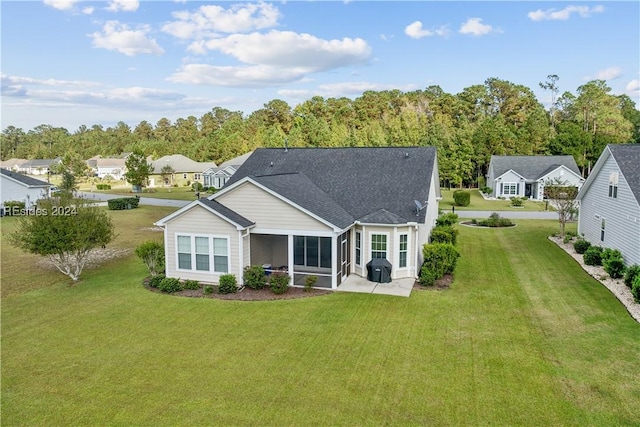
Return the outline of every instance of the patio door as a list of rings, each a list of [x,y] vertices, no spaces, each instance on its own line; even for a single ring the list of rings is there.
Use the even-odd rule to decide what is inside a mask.
[[[338,240],[340,249],[340,283],[346,279],[349,274],[350,270],[350,232],[345,232],[340,236]]]

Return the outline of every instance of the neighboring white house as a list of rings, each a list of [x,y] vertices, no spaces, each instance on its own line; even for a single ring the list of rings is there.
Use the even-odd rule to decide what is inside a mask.
[[[97,176],[102,179],[109,176],[116,180],[120,180],[124,179],[124,175],[126,171],[125,163],[127,159],[117,158],[95,158]]]
[[[578,233],[594,245],[620,250],[627,265],[640,264],[640,144],[610,144],[603,151],[577,197],[580,202]]]
[[[240,283],[244,266],[262,265],[269,269],[287,270],[295,286],[302,286],[309,275],[319,277],[316,286],[336,289],[350,274],[367,277],[367,264],[374,258],[385,258],[391,265],[392,279],[417,277],[422,263],[422,246],[426,243],[437,218],[440,193],[436,149],[432,147],[381,147],[377,148],[323,148],[257,149],[235,173],[221,190],[205,199],[195,201],[157,222],[164,230],[167,276],[216,284],[221,274],[233,273]]]
[[[230,165],[225,167],[215,167],[209,168],[203,172],[203,183],[204,187],[212,187],[218,189],[222,188],[231,177],[237,170],[238,166],[234,166]]]
[[[19,201],[25,203],[25,208],[29,209],[35,205],[39,199],[49,196],[49,190],[52,185],[46,182],[4,169],[0,169],[1,184],[0,189],[0,206],[4,206],[5,202],[12,201]]]
[[[19,172],[21,169],[23,164],[25,164],[29,160],[25,159],[12,158],[7,160],[0,162],[0,168],[2,168],[15,172]]]
[[[487,175],[486,185],[491,188],[493,197],[526,197],[536,200],[544,200],[544,183],[558,179],[564,182],[569,186],[576,186],[579,190],[585,180],[581,176],[573,156],[500,156],[492,155]]]

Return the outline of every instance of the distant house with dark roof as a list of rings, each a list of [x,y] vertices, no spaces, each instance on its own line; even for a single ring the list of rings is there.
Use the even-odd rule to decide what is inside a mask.
[[[222,189],[213,195],[193,202],[155,223],[165,229],[166,276],[197,280],[206,283],[217,283],[221,274],[233,273],[241,283],[244,266],[257,265],[287,270],[295,285],[303,285],[309,274],[318,277],[316,286],[336,289],[350,274],[367,277],[367,263],[374,258],[386,258],[392,265],[392,279],[417,277],[422,261],[422,245],[426,243],[437,216],[440,193],[436,149],[432,147],[387,147],[383,148],[323,148],[257,149],[233,175]]]
[[[502,156],[492,155],[487,175],[486,185],[491,188],[493,197],[526,197],[536,200],[543,200],[545,183],[557,179],[563,182],[568,186],[574,186],[579,189],[584,182],[573,156]]]
[[[4,169],[0,169],[1,186],[0,197],[0,206],[4,206],[7,201],[19,201],[24,202],[27,209],[32,207],[40,199],[48,196],[51,184],[22,174]]]
[[[627,265],[640,264],[640,144],[610,144],[603,151],[577,197],[580,202],[578,233],[594,245],[620,250]]]

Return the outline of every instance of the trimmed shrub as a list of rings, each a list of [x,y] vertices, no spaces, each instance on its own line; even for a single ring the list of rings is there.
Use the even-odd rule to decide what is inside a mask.
[[[603,248],[602,255],[602,257],[601,255],[603,266],[606,260],[607,261],[611,259],[622,259],[622,255],[620,251],[616,249],[607,248]]]
[[[458,215],[454,213],[447,213],[440,215],[436,220],[436,226],[451,226],[455,225],[458,221]]]
[[[632,294],[636,303],[640,303],[640,275],[639,275],[634,278],[634,279],[632,283],[632,289],[631,287]]]
[[[430,239],[431,243],[450,243],[454,245],[457,243],[457,239],[458,231],[452,226],[437,226],[432,229]]]
[[[138,207],[139,201],[139,197],[127,197],[123,198],[110,199],[107,201],[109,210],[117,210],[134,209]]]
[[[224,274],[220,276],[218,289],[218,293],[223,294],[235,293],[238,289],[237,282],[235,275],[231,274]]]
[[[454,203],[456,206],[460,206],[464,207],[469,206],[471,198],[471,196],[470,192],[461,190],[458,190],[453,193]]]
[[[246,266],[243,271],[243,281],[244,285],[256,290],[265,288],[266,281],[264,269],[260,266]]]
[[[212,294],[213,292],[213,286],[209,285],[204,285],[203,292],[206,295]]]
[[[631,289],[632,287],[633,282],[635,278],[640,276],[640,265],[635,264],[627,268],[624,277],[624,281],[625,285]]]
[[[170,293],[178,292],[184,289],[179,279],[166,277],[161,280],[157,288],[163,292]]]
[[[583,257],[584,262],[586,265],[597,266],[602,266],[602,255],[603,249],[598,246],[591,246],[584,252]]]
[[[506,227],[513,226],[513,222],[507,218],[500,217],[498,213],[494,212],[490,214],[489,218],[482,220],[477,221],[477,225],[488,227]]]
[[[491,187],[485,186],[481,188],[480,191],[488,195],[492,194],[493,191]]]
[[[449,243],[432,243],[423,246],[423,252],[424,260],[420,273],[419,282],[425,286],[432,286],[436,280],[448,273],[452,273],[455,269],[458,259],[460,255],[454,245]]]
[[[512,197],[510,201],[512,207],[523,207],[524,205],[524,199],[519,197]]]
[[[591,243],[585,239],[579,238],[574,242],[573,246],[576,253],[580,254],[584,254],[591,245]]]
[[[196,280],[185,280],[183,284],[183,288],[187,290],[196,290],[200,289],[200,283]]]
[[[603,262],[603,266],[605,270],[609,275],[613,279],[623,278],[626,268],[624,262],[622,258],[610,258]]]
[[[270,290],[275,294],[282,294],[286,293],[289,288],[290,276],[286,273],[280,271],[276,271],[270,275]]]
[[[198,192],[203,191],[204,187],[203,186],[200,182],[193,182],[192,186],[192,190]]]
[[[111,190],[111,185],[109,184],[96,184],[96,189],[99,190]]]
[[[153,276],[149,281],[148,285],[149,287],[158,288],[162,280],[165,279],[165,275],[163,274],[160,274]]]
[[[318,277],[313,275],[309,276],[306,276],[305,281],[304,289],[306,292],[310,292],[315,285],[318,279]]]

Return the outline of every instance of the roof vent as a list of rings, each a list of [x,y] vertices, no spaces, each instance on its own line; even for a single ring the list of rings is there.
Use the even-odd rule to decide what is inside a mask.
[[[405,158],[408,158],[409,157],[409,153],[407,152],[405,152]]]
[[[273,162],[270,162],[270,167],[273,167],[274,163],[273,165]]]

